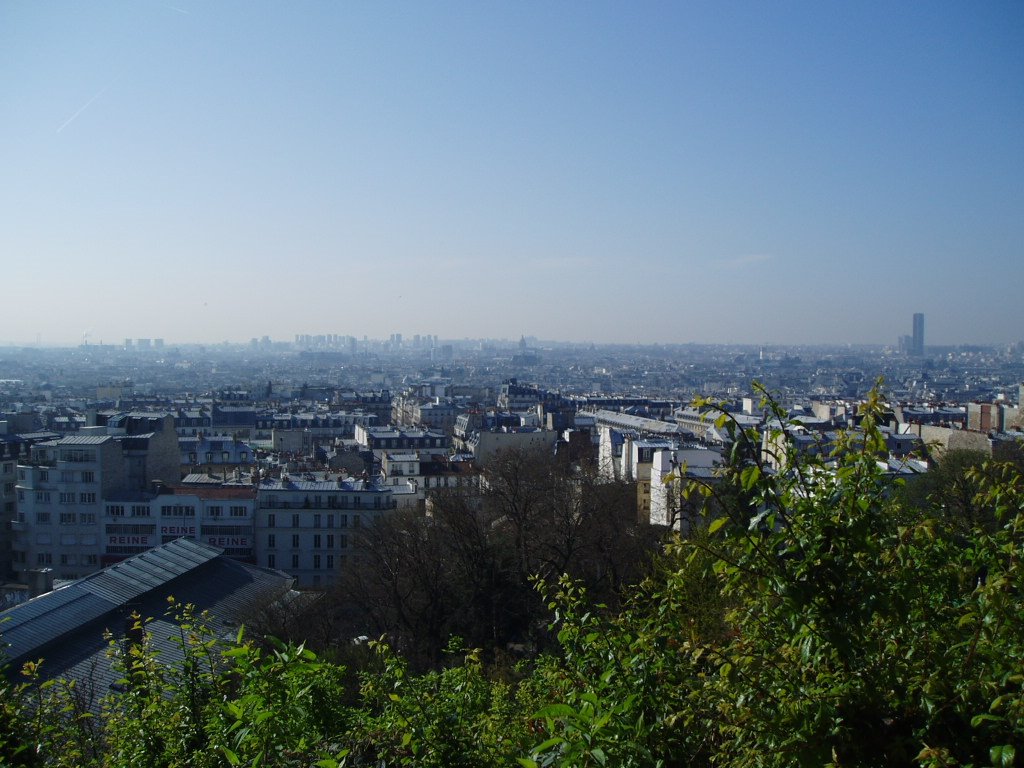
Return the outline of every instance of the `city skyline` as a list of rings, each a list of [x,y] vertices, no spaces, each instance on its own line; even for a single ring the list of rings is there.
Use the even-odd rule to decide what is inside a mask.
[[[0,106],[0,143],[7,184],[0,185],[0,245],[9,293],[0,312],[1,338],[24,345],[117,344],[128,336],[203,343],[326,332],[379,338],[398,331],[452,338],[537,338],[599,343],[896,344],[917,311],[928,317],[928,345],[1001,344],[1021,340],[1024,310],[1017,293],[1024,235],[1024,11],[1019,4],[794,5],[602,4],[352,4],[176,3],[10,3],[0,6],[0,65],[9,77]]]

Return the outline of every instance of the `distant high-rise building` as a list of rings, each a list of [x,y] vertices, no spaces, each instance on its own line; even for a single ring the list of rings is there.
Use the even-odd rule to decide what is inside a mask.
[[[924,313],[915,313],[913,316],[913,331],[911,347],[911,355],[919,357],[924,355]]]

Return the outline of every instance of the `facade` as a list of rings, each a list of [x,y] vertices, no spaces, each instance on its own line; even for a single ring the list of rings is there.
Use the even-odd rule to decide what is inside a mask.
[[[105,566],[177,539],[185,538],[221,549],[226,556],[249,562],[255,562],[254,546],[255,491],[250,485],[212,487],[180,487],[162,489],[161,493],[131,493],[113,494],[104,501],[102,517],[101,564]]]
[[[715,468],[722,464],[723,456],[713,449],[686,448],[654,451],[650,472],[650,495],[649,524],[668,527],[686,533],[693,522],[684,513],[685,505],[682,498],[683,484],[688,480],[714,482]]]
[[[375,413],[360,410],[350,411],[333,411],[308,410],[293,412],[268,411],[259,413],[256,418],[255,435],[256,439],[270,439],[274,431],[300,430],[308,432],[314,440],[329,440],[337,438],[353,438],[356,425],[371,426],[378,424],[378,419]]]
[[[341,569],[349,566],[354,550],[354,534],[363,526],[372,524],[382,515],[395,508],[393,494],[387,487],[358,480],[328,479],[309,475],[314,479],[270,478],[261,480],[257,487],[255,520],[256,552],[257,564],[263,567],[281,569],[295,578],[297,586],[309,588],[324,587],[334,583]]]
[[[518,427],[474,432],[467,442],[467,446],[478,466],[485,467],[503,452],[510,451],[552,453],[559,436],[558,432],[543,430],[533,427]]]
[[[246,443],[236,439],[209,437],[201,434],[196,436],[179,437],[180,462],[182,475],[191,473],[227,474],[235,470],[246,471],[253,465],[253,449]]]
[[[416,451],[430,451],[447,450],[449,443],[447,435],[438,431],[387,426],[374,427],[357,425],[355,429],[355,439],[361,450],[371,450],[379,454],[390,450],[401,449]]]
[[[623,450],[627,440],[634,440],[642,438],[666,440],[676,442],[691,435],[690,431],[676,424],[650,418],[626,414],[603,409],[595,411],[593,415],[598,435],[598,467],[602,475],[609,479],[634,479],[628,467],[629,455]]]
[[[103,511],[105,500],[117,494],[144,492],[156,482],[173,483],[179,478],[178,440],[172,416],[121,419],[116,427],[94,428],[91,432],[37,443],[32,446],[30,456],[17,464],[17,519],[12,523],[14,569],[20,581],[28,581],[28,571],[39,568],[51,568],[55,578],[73,579],[96,570],[104,553]]]
[[[480,488],[480,471],[472,461],[453,460],[448,454],[421,454],[417,452],[386,452],[381,459],[381,485],[390,489],[395,496],[396,508],[424,511],[427,495],[432,491],[447,489],[458,489],[473,492]]]

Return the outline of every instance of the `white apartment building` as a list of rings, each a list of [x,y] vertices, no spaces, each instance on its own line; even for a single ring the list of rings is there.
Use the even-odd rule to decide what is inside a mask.
[[[174,487],[159,493],[129,493],[113,494],[104,500],[102,519],[101,564],[105,566],[159,545],[184,537],[223,549],[226,556],[249,562],[255,562],[254,547],[255,491],[253,487],[239,484],[208,487]]]
[[[40,442],[32,446],[29,459],[17,462],[17,518],[12,524],[12,556],[15,573],[20,581],[28,581],[27,572],[38,568],[51,568],[55,579],[77,578],[98,569],[105,553],[103,513],[105,499],[117,493],[143,492],[155,481],[172,482],[178,479],[178,441],[171,415],[133,418],[114,428],[96,427],[81,434]]]
[[[324,476],[306,475],[302,479],[285,476],[280,479],[268,478],[261,480],[257,487],[255,519],[255,555],[258,566],[283,570],[296,578],[296,586],[310,588],[325,587],[334,582],[341,570],[350,565],[354,555],[354,536],[362,526],[370,525],[396,507],[392,490],[374,483],[350,479],[328,479]]]

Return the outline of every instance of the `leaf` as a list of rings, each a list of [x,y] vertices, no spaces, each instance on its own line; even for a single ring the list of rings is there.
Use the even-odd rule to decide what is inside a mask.
[[[231,750],[225,746],[220,747],[228,761],[232,765],[239,765],[240,761],[236,753]]]
[[[723,517],[719,517],[710,524],[708,529],[709,533],[714,533],[723,526],[727,522],[727,518]]]
[[[576,712],[573,708],[565,704],[553,704],[545,707],[535,713],[534,718],[539,719],[555,719],[575,716]]]
[[[553,737],[536,746],[533,750],[533,754],[539,754],[549,749],[554,746],[564,743],[564,739],[560,737]]]
[[[517,758],[518,763],[525,768],[539,768],[539,764],[535,761],[530,759],[524,758]]]
[[[1011,745],[1002,745],[1000,746],[995,746],[990,749],[990,760],[994,766],[999,766],[1003,768],[1012,768],[1015,761],[1015,748]]]
[[[971,718],[970,723],[972,727],[977,728],[984,722],[999,722],[1004,718],[989,714],[978,714]]]

